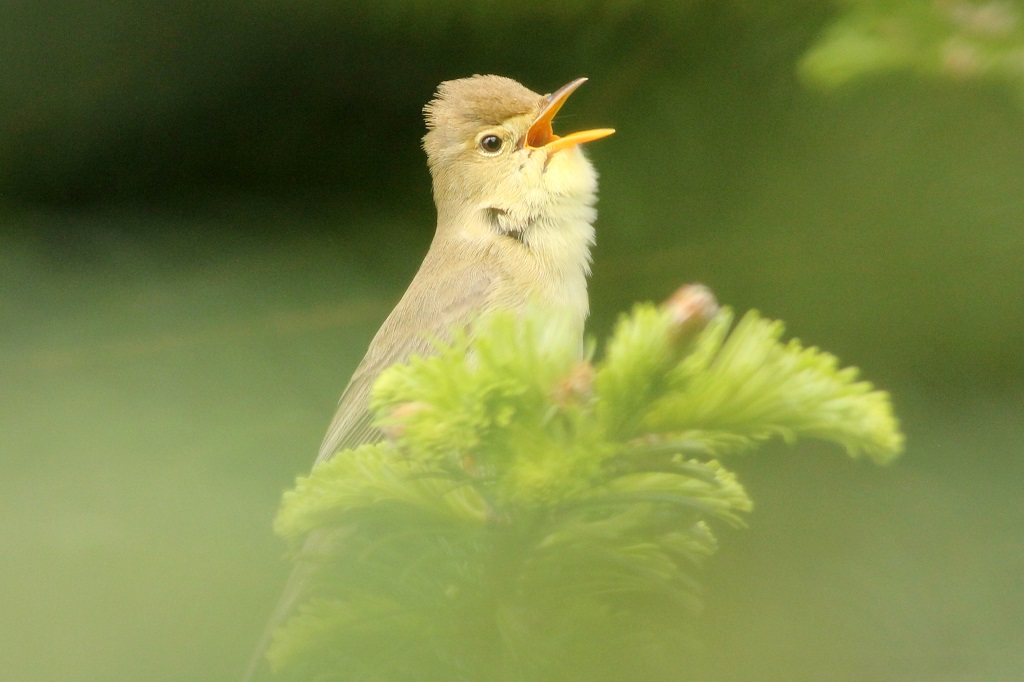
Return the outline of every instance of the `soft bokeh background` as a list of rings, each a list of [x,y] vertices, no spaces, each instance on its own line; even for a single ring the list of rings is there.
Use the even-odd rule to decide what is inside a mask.
[[[559,118],[561,130],[613,125],[619,132],[589,149],[602,177],[591,331],[600,337],[634,300],[661,299],[682,282],[705,281],[727,304],[786,320],[792,334],[834,352],[892,393],[909,439],[905,458],[884,470],[817,446],[775,447],[733,463],[757,504],[747,531],[720,530],[722,549],[707,571],[702,680],[1024,680],[1024,422],[1024,116],[1021,8],[1016,2],[853,2],[721,0],[648,3],[343,2],[34,2],[7,2],[0,10],[0,602],[0,680],[231,680],[240,672],[288,570],[270,526],[280,492],[310,464],[337,397],[376,328],[410,279],[434,228],[419,109],[440,80],[481,72],[503,73],[545,93],[582,74],[591,78]]]

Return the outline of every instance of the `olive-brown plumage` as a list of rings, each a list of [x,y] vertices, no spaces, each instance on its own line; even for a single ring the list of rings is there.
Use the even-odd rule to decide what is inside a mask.
[[[317,462],[328,460],[340,451],[383,438],[368,409],[369,391],[383,369],[416,355],[430,355],[436,339],[448,339],[454,329],[467,328],[483,313],[496,309],[519,311],[531,304],[549,307],[574,323],[581,338],[588,307],[586,280],[590,270],[590,249],[593,244],[597,175],[578,145],[612,133],[602,128],[559,137],[552,132],[551,119],[568,97],[585,79],[574,81],[552,94],[543,97],[507,77],[479,75],[441,83],[434,99],[424,107],[427,130],[423,142],[431,175],[438,220],[433,242],[409,288],[380,328],[346,388],[320,448]],[[309,563],[300,562],[288,583],[246,679],[250,679],[259,665],[273,629],[291,612],[313,570]],[[308,538],[303,552],[311,555],[333,539],[322,532]]]
[[[454,328],[467,325],[481,313],[494,308],[519,309],[532,300],[562,309],[577,322],[581,334],[588,307],[586,289],[595,214],[596,172],[576,145],[550,152],[531,143],[530,133],[543,108],[551,101],[508,78],[490,75],[444,82],[424,109],[428,131],[423,141],[433,182],[438,221],[435,237],[421,267],[402,299],[381,327],[345,391],[319,451],[318,462],[328,459],[339,451],[381,438],[367,407],[370,387],[383,368],[431,350],[431,339],[446,339]],[[535,142],[549,142],[550,121],[543,121]],[[482,145],[487,136],[499,138],[497,152]]]

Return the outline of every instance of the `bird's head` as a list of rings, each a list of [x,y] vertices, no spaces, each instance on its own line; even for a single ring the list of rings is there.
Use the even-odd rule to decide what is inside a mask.
[[[510,229],[523,229],[531,219],[548,217],[553,212],[590,209],[595,200],[596,172],[579,148],[580,144],[606,136],[615,131],[608,129],[587,130],[559,137],[552,131],[552,119],[573,91],[587,79],[580,77],[549,95],[537,94],[511,79],[494,75],[478,76],[441,83],[435,98],[424,109],[428,131],[423,140],[434,185],[435,202],[442,219],[439,224],[463,224],[475,214],[524,224]]]

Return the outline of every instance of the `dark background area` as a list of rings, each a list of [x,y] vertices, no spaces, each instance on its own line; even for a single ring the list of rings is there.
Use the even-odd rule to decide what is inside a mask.
[[[613,126],[618,134],[589,147],[602,179],[590,331],[600,339],[635,300],[662,299],[683,282],[704,281],[729,305],[785,320],[791,334],[835,353],[891,393],[908,435],[907,454],[885,470],[813,444],[771,448],[732,463],[757,504],[746,531],[720,529],[721,553],[708,565],[699,680],[1017,680],[1024,676],[1024,515],[1021,447],[1024,374],[1024,106],[1000,84],[887,73],[826,93],[801,82],[796,64],[843,8],[819,2],[537,3],[400,2],[360,3],[121,2],[65,4],[48,1],[6,3],[0,10],[0,460],[0,627],[0,678],[15,680],[224,680],[238,677],[288,570],[270,526],[280,492],[309,467],[337,397],[375,330],[407,285],[430,240],[434,217],[421,137],[421,108],[442,79],[499,72],[545,93],[582,74],[591,78],[558,118],[558,130]]]

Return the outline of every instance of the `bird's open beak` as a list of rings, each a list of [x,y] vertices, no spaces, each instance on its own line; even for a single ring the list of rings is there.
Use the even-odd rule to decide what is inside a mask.
[[[530,149],[541,149],[549,154],[581,144],[602,138],[615,133],[614,129],[604,128],[576,132],[562,137],[554,134],[551,123],[556,114],[572,93],[588,79],[579,77],[546,97],[540,112],[528,131],[523,142],[524,147]]]

